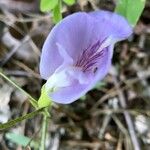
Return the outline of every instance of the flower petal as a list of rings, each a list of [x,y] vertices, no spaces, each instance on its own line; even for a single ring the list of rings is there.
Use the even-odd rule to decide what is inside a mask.
[[[49,92],[49,86],[57,90],[52,90],[49,94],[50,98],[55,102],[65,104],[70,103],[76,100],[85,94],[94,87],[96,83],[100,80],[107,74],[109,69],[111,65],[111,61],[113,53],[113,49],[115,42],[122,40],[128,37],[132,33],[132,29],[124,18],[114,13],[109,12],[105,11],[99,11],[91,13],[76,13],[67,17],[54,27],[46,40],[43,47],[40,65],[40,71],[41,75],[44,79],[48,79],[47,84],[47,88]],[[97,42],[98,40],[101,44],[96,53],[103,51],[104,53],[98,60],[97,68],[92,68],[94,69],[94,75],[83,71],[79,64],[78,69],[74,69],[75,65],[80,57],[87,48]],[[54,78],[53,82],[50,81]],[[84,56],[84,62],[86,59]]]
[[[58,46],[55,44],[58,43],[63,46],[63,47],[67,52],[70,57],[75,61],[80,53],[85,49],[91,44],[98,40],[104,40],[104,38],[109,38],[107,37],[112,36],[115,40],[115,42],[126,38],[132,33],[132,29],[124,18],[117,14],[106,11],[97,11],[88,14],[83,12],[75,13],[74,14],[69,16],[64,19],[53,28],[46,40],[43,47],[42,52],[40,66],[40,73],[42,77],[42,78],[47,79],[62,63],[63,62],[63,58],[62,57],[58,51]]]
[[[63,59],[65,64],[73,64],[73,59],[69,56],[67,52],[63,47],[61,44],[57,43],[56,44],[58,48],[59,53]]]
[[[88,13],[80,12],[69,16],[64,19],[54,27],[48,36],[44,44],[42,51],[40,66],[40,72],[41,76],[45,79],[48,79],[49,76],[52,75],[55,70],[63,63],[63,59],[58,50],[56,43],[58,43],[63,46],[63,47],[67,52],[68,55],[75,61],[82,50],[95,41],[96,38],[94,32],[96,32],[95,27],[95,19],[87,14]],[[95,34],[98,35],[100,34]]]
[[[82,85],[77,82],[76,82],[70,86],[63,88],[62,89],[55,92],[49,95],[52,99],[54,102],[62,104],[68,104],[73,102],[78,99],[85,94],[86,91],[85,90],[87,87],[86,83],[85,85]]]
[[[78,80],[69,86],[67,87],[61,88],[57,91],[49,94],[49,95],[53,101],[59,103],[64,104],[68,104],[73,102],[78,99],[82,96],[84,95],[95,86],[97,82],[101,80],[108,72],[111,65],[111,60],[112,56],[113,46],[109,46],[111,47],[107,48],[103,57],[99,62],[99,68],[96,74],[96,76],[91,79],[92,78],[89,78],[89,82],[87,82],[87,77],[86,75],[85,78],[86,80],[81,80],[86,82],[81,82]]]
[[[101,27],[106,31],[105,34],[107,34],[106,37],[110,35],[111,35],[119,41],[125,39],[131,35],[132,33],[132,28],[124,17],[117,14],[113,12],[105,11],[96,11],[94,12],[88,13],[92,16],[99,22]]]

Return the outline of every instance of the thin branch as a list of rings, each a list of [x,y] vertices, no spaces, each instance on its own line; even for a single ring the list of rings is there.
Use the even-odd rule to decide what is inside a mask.
[[[124,110],[124,114],[125,118],[128,128],[131,138],[133,144],[134,150],[141,150],[139,142],[137,137],[136,134],[132,120],[130,115],[129,112],[125,111]],[[120,89],[118,82],[115,76],[114,76],[113,80],[114,78],[114,83],[116,87],[118,94],[119,100],[120,98],[120,103],[122,108],[126,109],[127,107],[126,101],[122,92]]]
[[[20,87],[13,81],[6,76],[2,71],[0,68],[0,76],[1,76],[15,87],[19,90],[30,98],[30,102],[36,109],[38,105],[37,106],[37,101],[28,93],[25,91]]]

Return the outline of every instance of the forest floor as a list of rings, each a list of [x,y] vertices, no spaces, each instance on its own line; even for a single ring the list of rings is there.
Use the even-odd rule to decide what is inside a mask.
[[[54,105],[51,109],[51,118],[48,125],[47,140],[46,142],[47,150],[134,150],[135,148],[132,143],[133,139],[137,137],[137,146],[139,146],[139,150],[150,150],[150,14],[150,1],[148,1],[139,21],[134,30],[134,34],[129,39],[116,44],[113,59],[113,64],[108,75],[92,90],[79,100],[69,105]],[[39,72],[39,62],[42,46],[45,39],[51,29],[54,25],[51,18],[51,14],[42,14],[39,10],[39,0],[0,0],[0,69],[12,80],[36,99],[39,99],[41,86],[46,82],[41,79]],[[29,102],[29,98],[0,76],[0,123],[8,122],[8,120],[16,118],[33,110]],[[16,140],[21,140],[23,135],[34,141],[38,143],[40,139],[40,132],[42,121],[42,115],[37,115],[34,118],[24,121],[9,129],[1,132],[0,137],[0,150],[13,150],[32,149],[37,149],[31,145],[24,148],[13,139],[14,135],[16,135]],[[114,10],[115,5],[113,0],[78,0],[78,3],[68,7],[63,5],[63,17],[77,11],[92,11],[96,9]]]

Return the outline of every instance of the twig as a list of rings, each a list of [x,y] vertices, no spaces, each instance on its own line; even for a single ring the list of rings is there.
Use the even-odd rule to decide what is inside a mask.
[[[98,135],[100,139],[102,139],[107,126],[111,119],[111,114],[113,113],[108,112],[105,116],[103,120],[103,123],[99,132],[99,135]]]
[[[60,131],[56,132],[52,141],[50,142],[50,146],[47,148],[50,150],[59,150],[60,140]],[[61,130],[61,129],[60,128],[60,130]]]
[[[18,66],[22,68],[26,71],[31,75],[35,77],[36,78],[41,79],[40,75],[34,71],[30,68],[20,61],[16,61],[15,59],[14,63],[18,65]]]
[[[18,70],[5,70],[5,74],[8,76],[17,76],[21,77],[19,76],[24,77],[33,77],[33,74],[29,73],[29,72]]]
[[[2,71],[0,68],[0,76],[1,76],[15,87],[23,93],[29,97],[31,105],[32,104],[36,109],[37,107],[37,102],[30,94],[25,91],[20,87],[13,81],[6,76]]]
[[[39,11],[39,0],[29,2],[27,1],[28,2],[24,1],[20,1],[6,0],[1,0],[0,3],[0,8],[7,9],[13,11],[28,12],[28,11],[37,12]]]
[[[62,143],[65,144],[66,146],[66,144],[72,147],[76,147],[79,146],[84,148],[87,147],[85,148],[98,149],[102,149],[100,148],[104,147],[104,142],[101,141],[95,142],[79,141],[78,139],[78,141],[74,140],[69,140]]]
[[[26,43],[31,39],[28,37],[26,38],[25,38],[20,42],[22,43],[20,43],[15,47],[7,54],[5,59],[3,61],[0,66],[2,67],[2,66],[6,64],[11,57],[18,51],[21,46],[22,48],[22,45]]]
[[[136,135],[134,127],[130,114],[126,111],[124,111],[124,114],[125,118],[129,131],[131,138],[133,144],[134,150],[141,150],[140,145],[138,141],[138,139]],[[114,78],[114,83],[116,87],[120,101],[121,107],[125,109],[126,109],[127,105],[123,94],[121,90],[120,89],[118,82],[115,76],[114,76],[113,80]]]
[[[120,89],[122,92],[131,86],[131,85],[136,83],[139,82],[139,81],[147,78],[150,77],[150,69],[148,69],[148,70],[140,72],[140,77],[137,77],[133,79],[128,79],[124,81],[123,81],[126,85]],[[116,88],[113,88],[109,90],[108,89],[107,93],[96,102],[91,109],[91,111],[95,110],[98,106],[111,97],[113,97],[117,95],[118,94],[116,90],[114,89]],[[117,84],[119,85],[117,86],[120,86],[122,82]]]
[[[126,112],[125,111],[129,113],[130,114],[134,115],[143,114],[149,116],[150,116],[150,111],[149,110],[137,109],[112,109],[108,108],[110,109],[103,109],[95,111],[90,111],[90,115],[91,113],[93,117],[94,115],[94,117],[101,114],[106,114],[111,113],[118,114]]]

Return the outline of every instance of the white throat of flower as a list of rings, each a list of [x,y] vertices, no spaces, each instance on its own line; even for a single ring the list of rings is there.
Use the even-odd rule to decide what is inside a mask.
[[[60,55],[63,59],[63,62],[56,70],[48,79],[45,86],[46,90],[48,93],[52,93],[60,89],[61,88],[67,87],[71,85],[74,81],[75,80],[79,80],[77,81],[81,84],[87,84],[92,80],[93,74],[85,74],[82,70],[82,68],[77,67],[73,65],[73,60],[69,55],[65,49],[64,50],[63,46],[58,43],[56,43],[57,47],[58,47],[58,51]],[[109,46],[114,44],[116,41],[110,36],[102,43],[94,55],[95,55],[105,48]]]
[[[60,44],[56,43],[56,44],[58,47],[59,53],[64,60],[63,62],[56,70],[48,79],[45,85],[46,92],[51,93],[52,93],[62,88],[67,87],[72,85],[75,80],[79,82],[81,84],[88,84],[91,79],[92,81],[92,76],[91,74],[87,74],[83,73],[82,69],[78,67],[74,66],[73,61],[73,60],[67,53],[67,52]]]
[[[71,80],[68,79],[67,71],[67,67],[66,69],[63,69],[63,70],[59,72],[55,72],[52,76],[50,76],[46,83],[45,87],[48,93],[49,91],[50,93],[55,91],[59,89],[60,88],[68,86],[71,84]]]

